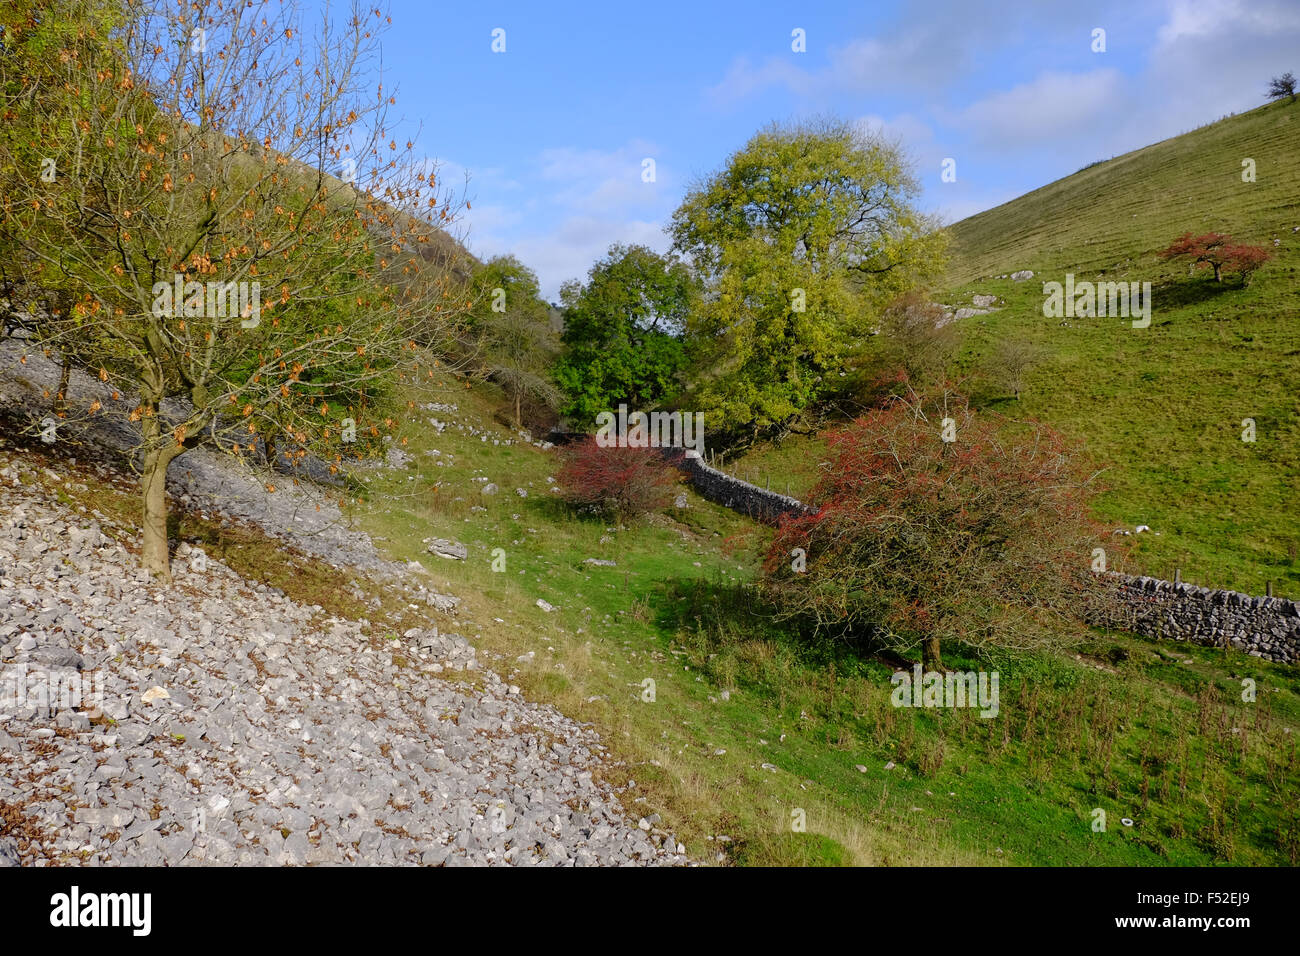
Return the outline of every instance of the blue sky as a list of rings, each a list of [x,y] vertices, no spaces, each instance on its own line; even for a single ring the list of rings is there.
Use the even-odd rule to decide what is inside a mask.
[[[1295,0],[1131,0],[1093,3],[955,0],[907,3],[742,2],[448,3],[429,0],[392,0],[393,25],[383,37],[385,88],[396,86],[402,135],[414,137],[419,153],[439,162],[444,185],[468,179],[472,208],[462,224],[462,240],[480,257],[512,252],[539,274],[544,294],[554,299],[562,280],[581,277],[612,242],[639,242],[663,251],[669,245],[662,228],[692,181],[717,169],[765,123],[827,113],[864,124],[902,141],[923,187],[921,206],[952,221],[1009,200],[1091,163],[1261,104],[1268,77],[1300,68],[1300,3]],[[943,159],[956,160],[956,183],[940,180]],[[492,52],[493,30],[505,30],[505,53]],[[793,30],[804,30],[807,52],[792,51]],[[1105,29],[1105,52],[1092,51],[1095,28]],[[655,160],[655,182],[641,179],[644,159]]]

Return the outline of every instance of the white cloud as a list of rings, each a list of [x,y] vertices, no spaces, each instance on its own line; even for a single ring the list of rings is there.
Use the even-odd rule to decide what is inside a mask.
[[[480,259],[508,253],[516,256],[537,273],[544,296],[555,301],[562,281],[584,277],[592,264],[615,242],[644,244],[663,252],[668,243],[662,227],[679,198],[678,179],[661,149],[651,142],[634,140],[609,150],[567,147],[547,148],[527,159],[525,169],[512,170],[514,179],[495,169],[487,176],[470,170],[473,209],[466,214],[467,245]],[[655,159],[655,182],[644,182],[642,175],[644,159]],[[462,168],[448,162],[442,175],[445,182]],[[518,190],[517,179],[526,180],[525,200]]]
[[[1099,69],[1085,73],[1044,72],[1031,81],[981,99],[962,110],[954,119],[954,125],[968,132],[973,143],[979,146],[1009,149],[1032,147],[1059,149],[1096,140],[1098,131],[1123,119],[1125,89],[1122,75],[1114,69]]]
[[[624,220],[583,216],[573,216],[561,222],[551,230],[537,230],[527,234],[510,236],[500,234],[481,237],[470,245],[475,254],[484,257],[508,253],[515,255],[538,274],[542,293],[549,301],[557,301],[560,286],[567,279],[585,279],[593,263],[607,252],[609,246],[616,242],[645,245],[662,252],[666,250],[668,242],[660,223],[640,220]]]
[[[495,233],[515,227],[525,220],[525,209],[524,204],[491,203],[493,204],[473,204],[471,209],[465,213],[462,221],[473,232]]]
[[[704,93],[715,106],[725,106],[775,87],[802,97],[824,97],[835,94],[934,92],[949,90],[975,67],[979,55],[1012,38],[1032,37],[1040,28],[1048,30],[1059,13],[1039,0],[1002,0],[993,14],[984,5],[963,0],[933,0],[927,4],[904,6],[901,17],[879,19],[876,33],[845,40],[809,32],[807,53],[797,54],[786,50],[757,62],[743,54],[733,59],[722,79]]]
[[[1146,106],[1146,135],[1171,136],[1231,113],[1263,105],[1268,78],[1298,68],[1297,53],[1300,48],[1300,7],[1293,2],[1217,0],[1176,1],[1169,4],[1169,19],[1159,30],[1146,75],[1142,79],[1142,100]]]
[[[772,57],[757,65],[744,56],[734,59],[722,80],[704,93],[707,99],[717,105],[730,104],[775,86],[782,86],[797,92],[807,93],[815,82],[813,76],[788,59]]]
[[[663,163],[662,151],[653,144],[638,140],[612,150],[557,148],[544,150],[539,157],[541,178],[559,184],[553,195],[555,202],[574,212],[595,213],[616,209],[645,211],[662,205],[664,196],[672,192],[673,175]],[[653,164],[654,180],[648,183],[643,176],[647,159]]]
[[[924,185],[931,176],[939,176],[941,161],[950,153],[936,139],[934,131],[928,123],[913,114],[901,113],[888,120],[878,115],[870,114],[856,120],[854,124],[867,133],[880,136],[888,142],[897,143],[912,166],[915,174]]]
[[[1182,42],[1204,40],[1220,41],[1240,33],[1263,36],[1300,30],[1300,8],[1293,3],[1264,0],[1170,0],[1168,19],[1157,32],[1157,51]]]

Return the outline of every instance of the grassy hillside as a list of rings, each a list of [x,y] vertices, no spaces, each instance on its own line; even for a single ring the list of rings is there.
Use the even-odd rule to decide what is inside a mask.
[[[1280,101],[1088,167],[1079,172],[954,225],[949,281],[954,287],[1018,269],[1031,269],[1037,273],[1116,274],[1127,270],[1147,272],[1153,253],[1182,231],[1226,231],[1243,240],[1268,243],[1300,224],[1300,105]],[[1255,159],[1256,183],[1242,182],[1242,160]],[[1294,275],[1293,259],[1271,266]]]
[[[955,225],[950,302],[979,291],[1004,297],[1004,310],[969,320],[961,371],[975,375],[990,364],[995,341],[1008,336],[1037,342],[1050,357],[1030,377],[1030,388],[1018,404],[987,379],[975,389],[979,400],[999,410],[1043,419],[1086,441],[1093,455],[1112,466],[1099,513],[1119,526],[1149,525],[1155,533],[1141,536],[1135,558],[1140,570],[1168,577],[1180,566],[1189,581],[1259,593],[1273,580],[1280,594],[1300,595],[1300,298],[1300,106],[1279,102],[1096,165]],[[1042,281],[1063,281],[1067,272],[1078,280],[1151,281],[1153,302],[1150,328],[1137,329],[1125,318],[1044,318]],[[1154,253],[1184,231],[1226,231],[1239,240],[1266,246],[1275,256],[1244,289],[1236,279],[1216,284],[1206,270],[1189,279],[1185,265],[1159,262]],[[1018,283],[992,276],[1033,269],[1034,279]],[[1255,160],[1256,182],[1242,182],[1243,158]],[[1243,442],[1243,419],[1254,419],[1257,441]]]
[[[956,367],[978,405],[1013,416],[1042,419],[1080,440],[1107,471],[1098,516],[1128,530],[1145,523],[1154,533],[1140,535],[1128,570],[1169,577],[1180,567],[1186,581],[1262,594],[1270,580],[1279,594],[1300,598],[1300,282],[1300,106],[1278,102],[1101,163],[953,226],[953,255],[945,287],[935,294],[945,303],[970,306],[973,293],[1000,296],[1000,311],[961,320],[964,343]],[[1153,301],[1150,328],[1136,329],[1126,317],[1052,319],[1043,316],[1043,281],[1064,282],[1068,272],[1078,281],[1150,281]],[[1154,253],[1188,230],[1229,232],[1237,240],[1267,246],[1275,256],[1244,289],[1235,277],[1216,284],[1206,270],[1189,279],[1186,265],[1161,262]],[[815,479],[825,443],[798,438],[783,448],[755,451],[736,464],[739,469],[805,490]],[[1003,339],[1028,340],[1044,352],[1019,403],[998,380],[996,346]],[[1245,158],[1255,160],[1256,182],[1241,181]],[[1256,442],[1242,442],[1244,418],[1255,421]],[[1028,282],[997,278],[1025,268],[1036,273]]]

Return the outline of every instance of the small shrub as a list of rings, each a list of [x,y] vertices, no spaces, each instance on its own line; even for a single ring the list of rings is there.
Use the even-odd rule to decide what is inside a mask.
[[[601,447],[592,436],[564,447],[562,452],[563,464],[557,476],[563,499],[575,507],[624,518],[660,509],[667,506],[677,473],[656,448],[620,447]]]
[[[942,307],[930,301],[922,291],[913,290],[897,298],[887,306],[881,316],[880,324],[887,367],[897,367],[905,371],[909,381],[917,385],[943,380],[959,344],[956,322],[946,321]]]

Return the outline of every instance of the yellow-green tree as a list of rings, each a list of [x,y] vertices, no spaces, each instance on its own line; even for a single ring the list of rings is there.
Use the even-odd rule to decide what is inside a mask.
[[[884,302],[938,271],[947,236],[914,206],[918,187],[899,148],[846,122],[821,120],[791,125],[771,125],[757,134],[717,173],[693,187],[673,217],[671,229],[676,249],[688,255],[709,286],[709,294],[687,324],[687,338],[702,373],[695,382],[694,403],[731,430],[756,432],[787,426],[822,395],[873,323],[872,317]]]

